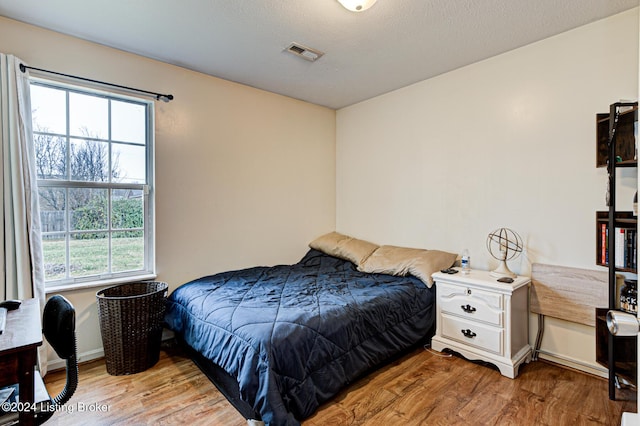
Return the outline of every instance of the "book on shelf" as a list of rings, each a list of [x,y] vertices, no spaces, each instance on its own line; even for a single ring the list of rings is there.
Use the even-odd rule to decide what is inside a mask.
[[[633,228],[616,227],[614,231],[615,250],[614,267],[622,269],[637,269],[637,230]],[[601,224],[600,229],[601,246],[600,257],[600,264],[607,266],[609,263],[608,230],[607,224]]]
[[[607,225],[603,223],[602,225],[601,223],[601,263],[606,265],[607,263],[608,265],[608,251],[607,247],[608,241],[608,232]]]
[[[615,227],[615,260],[614,264],[616,268],[625,268],[625,252],[626,248],[625,239],[625,229],[623,228]]]

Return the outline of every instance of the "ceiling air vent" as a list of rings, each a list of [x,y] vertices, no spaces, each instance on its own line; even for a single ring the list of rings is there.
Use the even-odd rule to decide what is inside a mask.
[[[315,49],[310,48],[296,43],[291,43],[286,50],[291,53],[300,57],[306,60],[313,62],[320,58],[324,53]]]

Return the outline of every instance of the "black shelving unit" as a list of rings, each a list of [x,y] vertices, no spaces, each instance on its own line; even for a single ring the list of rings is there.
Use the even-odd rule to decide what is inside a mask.
[[[637,167],[637,148],[636,141],[638,106],[638,102],[619,102],[610,105],[609,114],[597,114],[597,166],[601,167],[606,165],[608,177],[608,210],[606,220],[608,231],[606,235],[606,250],[608,255],[607,262],[597,261],[598,264],[603,264],[608,267],[608,277],[609,291],[608,310],[615,310],[617,295],[616,288],[617,277],[616,272],[621,271],[637,273],[635,265],[616,268],[616,238],[615,231],[616,227],[637,230],[637,218],[627,212],[616,212],[616,169],[622,167]],[[607,365],[609,372],[609,399],[616,400],[617,371],[616,366],[620,356],[616,356],[616,348],[621,348],[617,338],[609,334],[606,339],[607,349]],[[598,212],[596,220],[597,224],[601,224],[606,219]],[[601,248],[602,241],[600,238],[596,247]]]

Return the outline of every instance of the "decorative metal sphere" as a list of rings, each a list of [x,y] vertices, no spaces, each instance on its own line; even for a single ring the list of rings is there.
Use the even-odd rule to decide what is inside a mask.
[[[521,237],[517,233],[510,229],[506,228],[500,228],[488,234],[487,243],[487,248],[489,252],[495,259],[503,261],[510,260],[519,255],[523,250],[523,245]]]

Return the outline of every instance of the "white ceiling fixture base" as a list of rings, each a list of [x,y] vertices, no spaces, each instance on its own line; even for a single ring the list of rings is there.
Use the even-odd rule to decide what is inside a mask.
[[[348,10],[354,12],[361,12],[367,10],[375,4],[377,0],[338,0],[342,5],[344,7]]]

